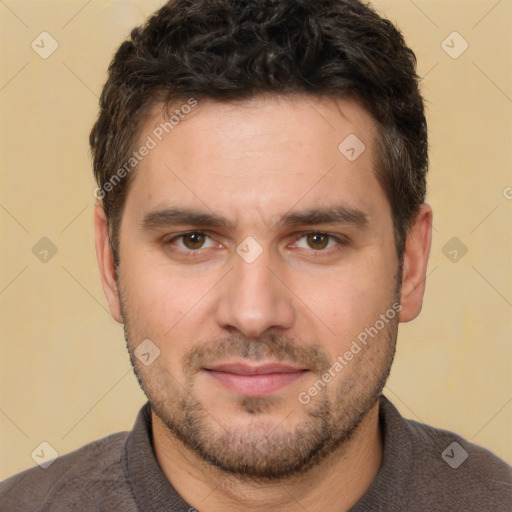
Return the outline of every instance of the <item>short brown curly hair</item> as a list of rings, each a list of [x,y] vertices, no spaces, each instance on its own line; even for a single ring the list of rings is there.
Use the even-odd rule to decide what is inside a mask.
[[[162,102],[166,105],[191,98],[223,101],[238,100],[269,93],[284,94],[303,93],[320,97],[354,98],[361,102],[377,123],[378,160],[375,173],[391,205],[397,256],[402,263],[407,232],[425,199],[428,164],[427,127],[414,54],[406,45],[401,34],[390,21],[381,17],[369,6],[357,0],[171,0],[150,17],[143,26],[133,29],[129,39],[121,44],[108,69],[108,78],[101,95],[99,116],[90,134],[94,171],[108,223],[114,259],[118,265],[119,227],[123,209],[133,172],[113,187],[103,188],[131,154],[142,122],[154,103]]]

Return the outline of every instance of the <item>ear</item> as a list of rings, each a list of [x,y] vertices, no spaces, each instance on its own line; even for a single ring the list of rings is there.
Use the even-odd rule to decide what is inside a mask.
[[[427,265],[431,247],[432,227],[432,220],[433,216],[431,207],[427,204],[423,202],[413,224],[410,228],[407,234],[402,273],[401,296],[401,302],[402,308],[399,314],[399,318],[400,322],[407,322],[412,320],[418,316],[422,308],[423,299],[425,288]]]
[[[99,204],[97,204],[94,211],[95,247],[104,292],[108,302],[110,311],[114,319],[119,323],[123,323],[121,312],[118,289],[118,285],[112,252],[109,239],[108,226],[107,221],[103,207]]]

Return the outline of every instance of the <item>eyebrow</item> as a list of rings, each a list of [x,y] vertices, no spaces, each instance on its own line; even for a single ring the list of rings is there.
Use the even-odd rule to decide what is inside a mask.
[[[278,219],[274,226],[276,228],[319,225],[324,224],[351,226],[363,229],[368,227],[369,223],[368,217],[362,210],[344,205],[338,205],[322,208],[313,208],[302,211],[288,212]],[[233,222],[222,216],[212,213],[195,209],[171,207],[161,210],[150,212],[144,216],[141,225],[144,230],[154,230],[175,225],[192,225],[218,229],[223,228],[230,231],[235,230]]]

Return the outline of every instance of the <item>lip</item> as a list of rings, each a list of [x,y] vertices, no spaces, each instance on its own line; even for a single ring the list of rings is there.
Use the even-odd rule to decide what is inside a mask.
[[[240,375],[262,375],[272,373],[290,373],[304,370],[304,368],[294,366],[277,362],[271,362],[262,364],[252,365],[244,363],[231,363],[218,364],[209,366],[205,369],[212,371],[218,371]]]
[[[294,366],[277,362],[271,362],[257,365],[250,365],[242,363],[226,363],[213,365],[203,369],[207,375],[225,388],[239,395],[248,396],[267,396],[287,386],[301,378],[308,372],[308,369]]]

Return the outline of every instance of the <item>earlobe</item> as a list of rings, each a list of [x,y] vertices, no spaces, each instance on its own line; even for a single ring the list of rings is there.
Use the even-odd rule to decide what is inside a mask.
[[[116,271],[114,264],[112,251],[110,245],[107,221],[103,207],[97,203],[94,212],[95,246],[102,284],[109,306],[110,311],[114,319],[119,323],[123,323],[121,312]]]
[[[402,309],[399,315],[400,322],[407,322],[412,320],[418,316],[422,308],[423,299],[425,288],[427,265],[431,247],[432,227],[432,220],[433,216],[431,207],[424,202],[421,206],[414,223],[410,228],[407,235],[402,275],[401,296],[401,301]]]

